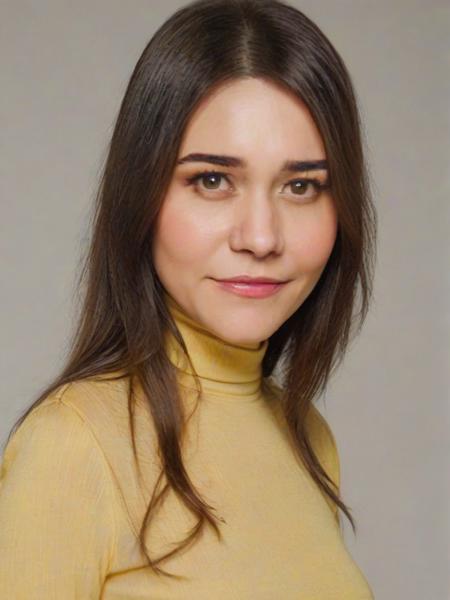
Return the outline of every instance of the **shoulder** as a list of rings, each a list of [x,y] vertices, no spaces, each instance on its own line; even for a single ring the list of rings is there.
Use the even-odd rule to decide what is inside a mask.
[[[311,443],[322,465],[327,473],[331,478],[338,489],[340,485],[340,465],[339,454],[335,437],[333,432],[327,420],[317,407],[311,405],[307,418],[307,429]]]
[[[95,440],[91,430],[82,412],[69,402],[63,400],[66,391],[70,390],[70,383],[60,388],[48,396],[36,406],[32,410],[14,432],[4,450],[3,463],[3,471],[8,469],[13,462],[16,469],[20,466],[25,467],[32,464],[36,467],[39,462],[41,471],[45,467],[53,471],[64,454],[64,461],[75,463],[77,459],[80,463],[86,459],[86,455],[95,445]]]
[[[306,419],[305,425],[309,440],[319,460],[323,467],[330,476],[338,488],[340,484],[340,468],[339,455],[336,440],[333,431],[326,418],[315,405],[311,404]],[[281,419],[281,405],[278,401],[282,393],[282,388],[272,380],[268,380],[264,384],[267,397],[272,401],[271,405]]]
[[[109,379],[105,375],[74,381],[64,385],[59,388],[43,402],[56,403],[69,407],[88,423],[93,425],[98,421],[103,421],[106,415],[116,416],[120,418],[127,410],[129,383],[129,378],[125,377],[120,379]]]
[[[95,505],[105,511],[109,518],[112,508],[113,489],[110,470],[104,454],[87,422],[69,405],[62,402],[57,393],[48,397],[31,411],[11,437],[3,453],[0,475],[0,510],[3,519],[7,515],[28,515],[29,519],[47,519],[47,511],[57,511],[61,505],[76,514],[79,509],[94,510]],[[33,505],[33,514],[28,513]]]
[[[328,446],[336,447],[336,444],[334,434],[328,421],[326,418],[315,405],[311,405],[306,421],[307,423],[307,428],[311,436],[315,438],[318,443]]]
[[[3,452],[0,475],[1,498],[22,498],[38,495],[42,498],[60,498],[64,505],[68,504],[67,496],[71,493],[78,498],[92,496],[97,503],[106,496],[115,498],[116,488],[116,476],[124,475],[125,487],[133,488],[131,463],[132,458],[128,436],[126,393],[127,384],[123,381],[79,380],[61,386],[52,392],[31,411],[11,436]]]
[[[0,587],[18,592],[21,597],[31,597],[38,587],[48,597],[64,597],[68,589],[79,589],[82,597],[99,597],[99,585],[115,556],[118,507],[116,491],[110,468],[104,453],[83,414],[64,401],[65,394],[77,386],[68,385],[61,387],[32,409],[12,435],[4,451],[0,474],[0,555],[7,557],[8,568],[0,574]],[[32,565],[23,579],[23,564]],[[48,578],[49,569],[54,567],[56,576]]]
[[[13,433],[4,450],[4,469],[20,450],[23,457],[27,451],[50,454],[57,447],[71,449],[70,457],[75,461],[75,454],[73,450],[77,449],[81,461],[83,451],[96,445],[101,445],[101,438],[97,432],[117,429],[116,421],[120,419],[120,414],[126,412],[126,383],[122,380],[111,382],[103,380],[79,380],[61,386],[52,392],[28,413],[26,417]]]

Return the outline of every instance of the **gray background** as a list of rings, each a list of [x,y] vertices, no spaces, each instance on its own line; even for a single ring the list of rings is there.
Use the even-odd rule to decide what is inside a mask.
[[[374,304],[361,335],[353,344],[345,362],[318,405],[335,432],[341,459],[343,499],[351,506],[359,528],[356,539],[344,519],[346,544],[368,579],[378,599],[441,600],[450,599],[449,504],[450,495],[449,376],[450,283],[449,270],[449,69],[450,5],[449,1],[389,0],[292,0],[292,4],[305,11],[328,35],[345,60],[355,83],[365,124],[367,148],[380,223]],[[2,0],[0,4],[0,86],[1,308],[2,356],[0,378],[1,425],[0,436],[2,442],[13,422],[61,366],[73,320],[73,288],[79,256],[86,239],[86,226],[100,163],[129,75],[152,33],[183,1],[108,0],[46,1]]]

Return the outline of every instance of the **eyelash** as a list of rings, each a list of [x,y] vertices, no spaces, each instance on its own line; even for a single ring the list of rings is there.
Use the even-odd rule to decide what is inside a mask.
[[[214,170],[205,170],[207,171],[196,172],[193,176],[189,177],[186,181],[188,185],[192,185],[197,189],[197,184],[200,179],[209,175],[214,175],[222,177],[230,184],[230,180],[226,173]],[[285,185],[299,182],[312,185],[315,189],[317,193],[330,188],[330,182],[321,183],[318,179],[314,178],[298,178],[288,181]],[[301,194],[292,194],[301,198],[306,197]],[[205,190],[213,193],[218,190]],[[311,197],[306,196],[307,199]]]

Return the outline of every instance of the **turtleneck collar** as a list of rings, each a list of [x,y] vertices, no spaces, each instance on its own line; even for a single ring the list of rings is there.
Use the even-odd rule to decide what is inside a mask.
[[[266,340],[252,345],[233,344],[218,337],[188,315],[169,293],[164,292],[165,302],[183,338],[196,371],[200,380],[205,396],[219,396],[224,399],[228,397],[234,401],[254,401],[261,398],[262,374],[262,361],[270,341]],[[194,376],[189,364],[171,332],[167,332],[166,339],[166,350],[171,361],[177,368],[179,373],[179,382],[184,388],[195,389]]]

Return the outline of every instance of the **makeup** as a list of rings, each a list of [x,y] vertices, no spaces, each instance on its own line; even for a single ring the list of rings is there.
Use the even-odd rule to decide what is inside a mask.
[[[265,298],[273,295],[282,289],[289,282],[279,283],[248,283],[214,280],[220,288],[226,291],[240,296],[258,299],[261,298]]]

